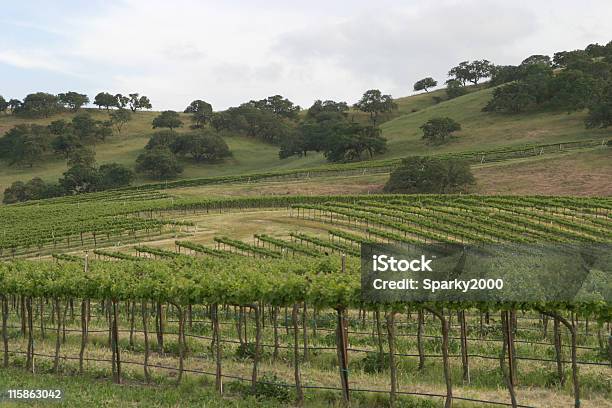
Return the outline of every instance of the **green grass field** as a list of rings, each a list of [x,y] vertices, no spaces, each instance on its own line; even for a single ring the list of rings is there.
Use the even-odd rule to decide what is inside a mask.
[[[548,111],[515,115],[481,112],[482,108],[489,100],[492,89],[476,89],[464,96],[436,104],[433,97],[444,97],[446,93],[442,90],[397,99],[398,108],[381,126],[384,135],[388,140],[388,152],[375,158],[392,158],[441,152],[455,152],[478,149],[489,149],[505,146],[609,137],[609,130],[586,130],[583,124],[586,112],[569,113]],[[278,147],[240,136],[227,136],[226,140],[234,156],[220,164],[197,164],[185,159],[182,178],[189,178],[246,173],[256,171],[306,168],[326,163],[322,154],[313,153],[301,158],[295,157],[282,160],[278,159]],[[138,112],[119,135],[115,134],[104,143],[99,144],[95,147],[98,164],[116,162],[132,166],[153,132],[151,122],[158,112]],[[47,181],[56,181],[66,169],[65,161],[48,153],[42,162],[30,167],[16,167],[0,161],[0,191],[16,180],[28,180],[33,177],[40,177]],[[462,129],[450,142],[442,146],[428,146],[421,139],[420,125],[434,116],[449,116],[461,123]],[[0,135],[18,123],[47,123],[59,119],[70,119],[72,114],[64,113],[48,118],[35,120],[16,118],[10,115],[0,115]],[[95,118],[101,120],[107,119],[108,114],[105,110],[90,109]],[[363,113],[351,112],[355,119],[361,121],[366,120]],[[183,114],[185,125],[180,131],[188,130],[189,116]],[[139,177],[135,183],[143,183],[148,181]]]
[[[9,389],[31,389],[62,390],[63,396],[60,401],[41,400],[24,402],[0,400],[0,404],[4,407],[76,407],[122,407],[135,406],[158,407],[223,407],[246,408],[280,406],[272,401],[261,402],[252,397],[229,397],[221,398],[209,387],[204,387],[200,380],[188,379],[185,383],[178,387],[174,385],[157,385],[153,388],[136,384],[117,386],[106,380],[95,379],[90,376],[81,376],[59,377],[53,374],[46,374],[42,373],[30,374],[20,369],[8,368],[0,371],[0,392],[4,393]]]

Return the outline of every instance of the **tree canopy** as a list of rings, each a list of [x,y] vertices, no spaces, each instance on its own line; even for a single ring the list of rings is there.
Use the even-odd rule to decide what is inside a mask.
[[[111,93],[104,92],[100,92],[95,96],[93,104],[98,106],[98,108],[102,108],[103,107],[107,110],[111,108],[112,107],[117,107],[117,101],[114,95],[109,94]]]
[[[179,115],[176,111],[168,110],[166,111],[162,111],[158,116],[154,118],[152,122],[152,126],[154,129],[159,128],[167,128],[171,129],[171,130],[175,128],[182,127],[183,123]]]
[[[8,109],[9,105],[9,104],[4,98],[1,94],[0,96],[0,113],[4,112]]]
[[[300,106],[296,105],[288,99],[280,95],[274,95],[264,99],[255,101],[254,99],[247,103],[247,104],[261,110],[268,111],[288,119],[297,119],[300,110]]]
[[[491,76],[494,66],[490,61],[483,59],[484,60],[465,61],[461,62],[456,66],[450,69],[448,76],[460,81],[464,86],[468,82],[477,85],[480,80]]]
[[[450,117],[436,117],[429,120],[420,127],[423,132],[423,139],[432,144],[441,144],[447,141],[450,136],[453,132],[461,130],[461,125]]]
[[[416,156],[403,159],[402,164],[392,172],[389,179],[384,188],[384,192],[395,193],[415,194],[422,193],[443,194],[450,193],[467,192],[471,186],[475,184],[475,180],[467,163],[456,159],[442,159],[431,157],[421,157]]]
[[[173,153],[166,147],[160,146],[144,152],[137,157],[136,164],[136,171],[142,173],[151,178],[161,180],[165,180],[174,178],[183,171],[182,167]]]
[[[130,93],[128,97],[128,105],[131,111],[134,112],[141,109],[152,109],[152,104],[147,96],[141,96],[137,93]]]
[[[282,159],[292,156],[305,156],[310,151],[322,152],[328,161],[335,162],[361,160],[366,152],[370,158],[375,154],[383,153],[386,149],[386,140],[381,135],[380,129],[374,125],[363,125],[349,120],[347,116],[348,106],[345,102],[338,102],[330,100],[322,101],[317,99],[309,109],[304,119],[299,122],[297,128],[282,141],[279,156]]]
[[[415,82],[414,87],[413,86],[414,91],[419,91],[423,90],[428,93],[428,88],[431,88],[437,86],[437,81],[435,80],[431,77],[427,77]]]
[[[88,95],[77,93],[79,92],[70,91],[70,92],[58,94],[58,99],[60,103],[71,111],[76,112],[80,108],[90,102]]]
[[[209,130],[198,130],[196,131],[179,135],[176,139],[170,146],[172,152],[180,156],[190,155],[196,162],[214,162],[219,161],[232,155],[226,142],[217,134]]]
[[[15,126],[6,133],[0,140],[0,158],[7,159],[10,165],[26,165],[31,167],[40,160],[43,154],[50,145],[51,135],[49,129],[45,126],[34,124],[21,124]]]
[[[13,107],[13,113],[20,116],[35,118],[48,117],[55,113],[59,112],[61,108],[58,97],[49,93],[37,92],[38,93],[28,94],[18,106]]]
[[[109,116],[111,125],[117,130],[117,133],[121,134],[122,128],[123,130],[124,125],[132,119],[132,115],[130,111],[126,109],[121,108],[111,112]]]
[[[397,106],[393,101],[391,95],[383,95],[380,90],[373,89],[365,92],[362,97],[354,106],[358,110],[369,113],[372,124],[376,126],[379,114],[390,112],[397,108]]]
[[[211,121],[213,114],[213,110],[212,105],[202,100],[193,100],[190,104],[183,112],[192,114],[191,119],[193,123],[192,128],[202,128],[203,126]]]

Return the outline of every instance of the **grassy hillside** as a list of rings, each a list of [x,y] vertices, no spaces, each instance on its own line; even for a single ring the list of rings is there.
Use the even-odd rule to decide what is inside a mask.
[[[433,96],[445,98],[444,89],[397,99],[398,108],[381,127],[384,135],[388,140],[389,151],[378,158],[392,158],[410,155],[492,148],[529,143],[544,143],[602,137],[609,137],[609,130],[588,130],[584,128],[585,112],[568,113],[556,111],[548,111],[515,115],[482,112],[482,108],[490,98],[492,89],[474,89],[465,96],[435,104]],[[234,174],[277,169],[305,168],[325,163],[324,156],[314,153],[302,158],[278,159],[278,148],[246,137],[230,136],[226,138],[234,157],[219,164],[195,164],[187,159],[184,163],[185,170],[181,177],[186,178]],[[96,146],[97,163],[118,162],[132,167],[152,132],[151,122],[158,112],[138,112],[125,127],[121,135],[116,135]],[[54,182],[66,169],[65,161],[50,154],[42,162],[30,168],[11,167],[0,161],[0,192],[15,180],[27,180],[36,176]],[[442,146],[428,146],[422,141],[419,126],[434,116],[449,116],[461,123],[462,129],[450,142]],[[65,113],[50,118],[34,120],[16,118],[10,115],[0,115],[0,135],[16,124],[33,122],[43,124],[59,118],[68,120],[74,115]],[[92,109],[91,113],[99,120],[107,119],[108,112]],[[358,120],[365,119],[361,113],[350,113]],[[184,115],[185,128],[178,131],[184,131],[189,123],[188,115]],[[136,183],[142,183],[148,181],[141,178]]]
[[[229,174],[243,173],[255,170],[277,168],[277,169],[305,167],[326,162],[320,155],[304,158],[293,158],[282,160],[278,160],[278,147],[270,145],[245,137],[233,136],[225,138],[234,156],[222,163],[209,165],[202,164],[198,165],[189,160],[184,161],[185,170],[182,176],[187,178]],[[124,128],[121,135],[114,135],[105,142],[95,146],[97,163],[101,164],[112,162],[117,162],[130,166],[134,166],[136,158],[142,151],[150,136],[154,131],[151,127],[151,121],[159,113],[155,112],[137,112],[132,119]],[[65,161],[61,158],[48,153],[41,162],[31,167],[10,166],[5,162],[0,161],[0,193],[15,180],[28,180],[34,177],[40,177],[47,181],[56,181],[67,168]],[[4,133],[17,124],[28,123],[48,124],[54,120],[63,119],[68,121],[75,115],[70,113],[63,113],[49,118],[39,119],[27,119],[17,118],[11,115],[0,115],[0,134]],[[100,120],[108,119],[108,112],[91,109],[94,118]],[[186,127],[178,130],[180,132],[188,130],[189,119],[188,115],[182,115]],[[142,178],[137,180],[138,183],[147,182]]]
[[[492,89],[482,89],[458,98],[432,105],[413,113],[408,113],[382,124],[383,135],[388,139],[389,152],[385,157],[394,157],[418,154],[430,154],[436,152],[448,152],[479,149],[488,149],[504,146],[519,145],[529,143],[545,143],[603,137],[610,137],[610,130],[586,130],[584,124],[586,112],[569,113],[560,111],[546,111],[534,113],[510,114],[482,112],[483,108],[491,97]],[[421,139],[422,134],[419,127],[434,116],[448,116],[462,124],[462,130],[455,133],[455,137],[448,143],[442,146],[427,146]]]

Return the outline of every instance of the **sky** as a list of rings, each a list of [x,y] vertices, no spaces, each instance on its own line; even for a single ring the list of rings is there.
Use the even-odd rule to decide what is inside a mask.
[[[213,1],[167,0],[87,0],[59,0],[53,1],[23,0],[2,2],[0,17],[0,96],[22,99],[28,93],[39,91],[58,93],[72,90],[88,94],[91,99],[100,91],[125,94],[136,92],[149,96],[155,110],[169,109],[182,110],[194,99],[205,99],[217,110],[279,93],[306,108],[316,99],[330,99],[354,103],[365,90],[375,88],[397,97],[410,95],[415,81],[430,75],[443,84],[451,67],[462,61],[486,58],[496,64],[519,64],[526,56],[582,48],[591,43],[605,44],[612,39],[612,0],[557,1],[537,0],[431,0],[377,1],[311,0],[307,2],[238,0]]]

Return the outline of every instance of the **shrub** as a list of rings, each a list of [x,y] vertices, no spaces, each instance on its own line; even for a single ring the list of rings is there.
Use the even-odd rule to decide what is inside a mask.
[[[413,194],[418,193],[426,193],[443,194],[461,192],[467,191],[469,187],[476,183],[469,166],[467,163],[456,159],[441,159],[429,157],[412,157],[403,160],[401,165],[392,172],[389,179],[384,188],[384,192]]]
[[[259,379],[251,393],[258,398],[274,399],[283,403],[289,403],[291,399],[291,394],[289,388],[286,383],[282,382],[275,374],[265,374]]]
[[[372,374],[382,372],[390,367],[390,362],[389,355],[384,352],[382,356],[378,353],[368,353],[360,362],[360,366],[365,373]]]

